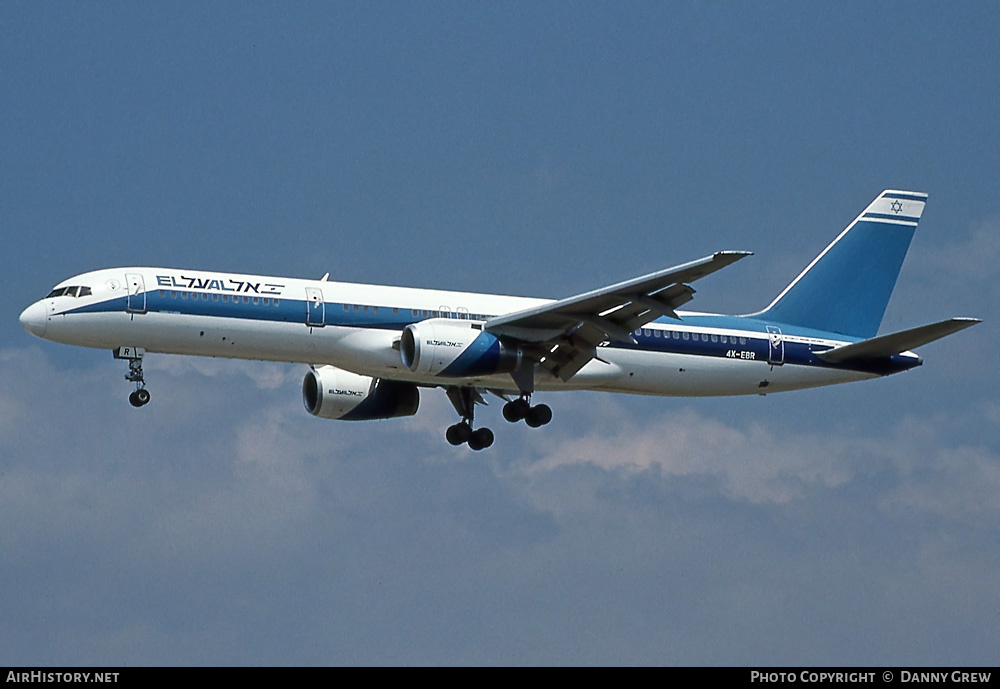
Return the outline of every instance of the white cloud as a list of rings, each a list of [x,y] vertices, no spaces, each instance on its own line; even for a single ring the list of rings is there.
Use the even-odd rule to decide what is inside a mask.
[[[844,427],[818,432],[802,432],[754,421],[738,426],[686,409],[636,421],[622,414],[614,414],[614,423],[603,423],[596,418],[580,424],[581,434],[545,437],[534,462],[518,464],[520,472],[532,479],[570,467],[596,466],[610,477],[643,476],[652,481],[707,480],[729,499],[762,505],[814,499],[825,491],[834,491],[853,484],[872,484],[881,494],[881,509],[913,519],[920,515],[963,522],[975,519],[996,524],[1000,519],[1000,504],[993,498],[1000,490],[1000,453],[996,447],[968,446],[951,432],[957,420],[944,413],[925,421],[902,418],[877,436],[864,437]],[[551,494],[552,504],[543,494],[533,490],[538,506],[573,513],[566,503],[581,500],[581,495]],[[995,405],[987,404],[981,416],[995,415]],[[614,402],[601,404],[601,414]]]
[[[101,360],[83,371],[53,364],[44,350],[0,350],[0,404],[21,416],[0,438],[4,461],[0,482],[0,546],[11,562],[0,584],[20,595],[0,626],[0,635],[23,658],[85,662],[103,658],[252,662],[294,657],[319,662],[424,658],[493,659],[709,660],[697,650],[711,639],[730,639],[734,658],[747,658],[747,645],[726,622],[737,608],[746,621],[733,629],[764,629],[764,639],[786,643],[789,662],[815,656],[783,631],[803,604],[815,605],[844,629],[856,627],[860,607],[843,599],[854,587],[869,591],[869,606],[893,614],[900,610],[951,629],[966,629],[933,592],[973,589],[991,601],[988,586],[996,581],[982,539],[996,530],[997,448],[964,444],[950,413],[861,433],[844,421],[830,429],[825,409],[773,424],[757,410],[775,408],[774,399],[705,404],[585,394],[545,395],[558,415],[542,430],[501,421],[498,403],[476,410],[479,423],[495,428],[497,444],[480,453],[446,445],[442,431],[455,417],[441,390],[427,390],[417,417],[364,424],[313,419],[302,409],[297,389],[302,367],[288,367],[282,387],[264,390],[245,371],[253,362],[206,371],[200,365],[159,367],[153,402],[141,411],[129,408],[118,362]],[[997,427],[995,402],[954,410]],[[62,382],[58,397],[28,385],[39,373]],[[280,642],[294,629],[308,638],[297,646]],[[264,623],[269,629],[266,649],[252,631]],[[60,633],[41,633],[37,621],[45,619]],[[711,410],[742,409],[727,419]],[[568,624],[583,632],[559,636]],[[361,639],[379,638],[377,651]],[[880,594],[882,580],[896,583]]]
[[[947,447],[938,446],[929,448],[912,448],[913,454],[905,457],[908,472],[898,486],[885,494],[881,503],[886,512],[911,516],[915,514],[930,515],[947,522],[996,526],[1000,517],[1000,502],[995,498],[1000,492],[1000,458],[995,451],[981,447]],[[905,450],[896,449],[898,456],[902,456]],[[918,468],[912,466],[915,460],[922,465]]]
[[[665,478],[699,476],[710,477],[717,481],[722,491],[729,496],[750,501],[783,503],[803,496],[805,487],[816,483],[833,488],[851,479],[853,472],[847,457],[852,449],[838,441],[814,437],[781,438],[756,423],[742,429],[727,426],[716,420],[704,418],[689,410],[660,417],[640,426],[630,423],[616,429],[615,433],[608,435],[602,430],[564,441],[547,452],[545,457],[530,469],[531,473],[556,469],[560,466],[588,463],[613,472],[635,473],[650,471]]]
[[[275,390],[283,387],[293,380],[300,381],[305,374],[305,367],[281,363],[237,360],[216,358],[169,355],[151,355],[143,365],[148,371],[163,372],[175,377],[181,377],[192,373],[213,378],[238,375],[248,377],[260,390]]]

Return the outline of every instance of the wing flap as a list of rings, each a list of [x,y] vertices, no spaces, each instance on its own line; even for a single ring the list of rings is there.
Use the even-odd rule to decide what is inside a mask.
[[[484,329],[499,335],[506,335],[531,341],[546,341],[545,331],[554,329],[565,330],[567,321],[584,314],[608,319],[628,330],[653,320],[661,314],[652,315],[654,311],[661,309],[672,313],[676,307],[690,300],[695,290],[684,284],[701,278],[752,254],[748,252],[730,252],[717,253],[702,259],[537,307],[511,313],[488,320]],[[628,327],[640,313],[651,316],[634,327]],[[527,336],[531,330],[539,331],[540,338],[532,340]],[[656,309],[646,304],[643,299],[653,300]],[[635,303],[641,308],[623,310]]]
[[[534,350],[531,359],[564,381],[568,380],[596,356],[596,348],[604,341],[634,342],[632,331],[662,316],[677,318],[676,309],[691,300],[696,291],[687,283],[710,274],[751,254],[747,252],[716,252],[701,259],[557,301],[489,319],[483,329],[496,335],[514,339]],[[515,377],[515,381],[523,391],[526,384]]]
[[[968,318],[954,318],[862,341],[814,354],[820,359],[829,363],[840,363],[852,360],[886,357],[905,352],[955,333],[979,323],[980,319]]]

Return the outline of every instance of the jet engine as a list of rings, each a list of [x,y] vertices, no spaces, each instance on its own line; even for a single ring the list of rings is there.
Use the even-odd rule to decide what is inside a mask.
[[[521,364],[522,352],[520,348],[510,346],[492,334],[481,329],[481,324],[447,319],[430,319],[407,326],[403,331],[400,342],[400,354],[403,365],[412,372],[445,377],[464,377],[489,375],[514,371]]]
[[[419,404],[419,393],[416,385],[355,374],[332,366],[324,366],[307,373],[303,382],[303,400],[306,411],[315,416],[328,419],[353,420],[372,420],[415,415]]]

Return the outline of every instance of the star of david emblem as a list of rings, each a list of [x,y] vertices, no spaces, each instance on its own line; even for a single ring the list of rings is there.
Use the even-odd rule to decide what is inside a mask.
[[[900,213],[902,209],[902,203],[898,200],[894,200],[891,204],[891,210],[896,214]]]

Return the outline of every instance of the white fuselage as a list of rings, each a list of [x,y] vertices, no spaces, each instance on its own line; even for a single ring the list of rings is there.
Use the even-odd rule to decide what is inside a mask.
[[[96,348],[140,347],[149,352],[332,365],[358,374],[431,386],[467,385],[516,393],[517,388],[509,373],[457,380],[413,373],[400,361],[399,336],[406,325],[436,318],[483,323],[499,315],[547,304],[549,300],[484,294],[158,268],[121,268],[90,272],[59,283],[52,295],[28,307],[20,318],[26,329],[47,340]],[[813,348],[825,349],[852,341],[844,336],[768,323],[749,317],[681,313],[679,319],[662,318],[634,332],[636,343],[608,342],[597,348],[598,355],[566,382],[539,368],[534,375],[536,390],[585,389],[669,396],[737,395],[766,393],[874,378],[881,373],[826,365],[812,357]]]

